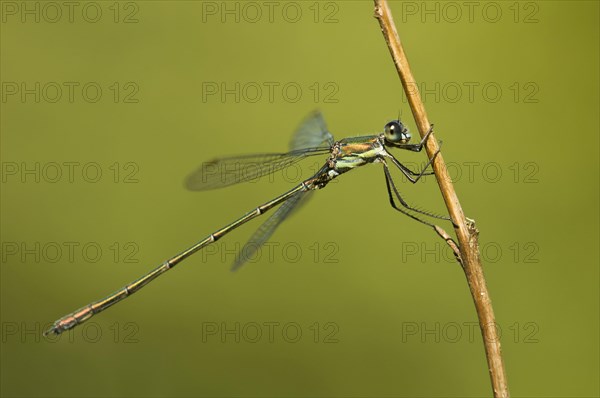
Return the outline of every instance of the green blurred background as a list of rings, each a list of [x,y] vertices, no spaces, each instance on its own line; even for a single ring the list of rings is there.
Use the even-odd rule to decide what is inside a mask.
[[[164,1],[53,3],[4,1],[1,27],[2,135],[1,396],[372,396],[473,397],[490,395],[489,379],[474,307],[462,272],[437,236],[389,207],[380,165],[352,172],[318,193],[270,239],[270,249],[235,274],[228,271],[236,250],[260,224],[258,220],[235,231],[203,254],[196,255],[144,291],[60,338],[41,338],[41,329],[62,315],[112,292],[246,211],[293,186],[294,174],[206,193],[190,193],[183,188],[183,178],[204,161],[220,155],[285,151],[294,128],[312,109],[321,108],[336,138],[380,132],[384,124],[400,112],[414,132],[414,123],[369,1],[267,3]],[[425,102],[466,213],[480,227],[486,275],[498,321],[512,396],[599,396],[598,276],[598,2],[541,1],[537,2],[392,2],[391,7],[415,76],[423,85]],[[423,184],[399,184],[408,201],[442,213],[444,206],[433,178]],[[424,154],[396,153],[410,164],[424,162]]]

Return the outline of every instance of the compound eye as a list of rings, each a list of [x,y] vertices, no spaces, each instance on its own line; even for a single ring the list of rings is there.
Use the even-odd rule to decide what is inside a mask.
[[[386,124],[384,130],[385,137],[389,142],[399,144],[403,144],[409,142],[411,138],[411,136],[407,129],[400,121],[396,120]]]

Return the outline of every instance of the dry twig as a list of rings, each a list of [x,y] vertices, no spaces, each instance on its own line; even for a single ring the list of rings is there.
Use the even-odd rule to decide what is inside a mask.
[[[504,365],[501,353],[500,341],[496,328],[494,313],[484,277],[479,253],[478,232],[473,222],[466,219],[451,181],[442,155],[438,153],[432,165],[439,186],[450,215],[455,225],[455,230],[458,241],[458,246],[443,229],[436,227],[436,231],[452,248],[465,273],[475,305],[482,333],[493,390],[495,397],[508,397],[509,393]],[[388,6],[386,0],[375,0],[375,18],[378,20],[407,97],[421,137],[424,137],[430,126],[415,80],[411,72]],[[426,144],[426,151],[429,159],[438,151],[439,146],[432,133]]]

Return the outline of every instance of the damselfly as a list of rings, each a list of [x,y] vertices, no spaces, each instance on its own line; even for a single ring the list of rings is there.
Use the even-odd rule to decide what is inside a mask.
[[[419,152],[432,132],[433,125],[418,144],[409,144],[411,136],[404,124],[399,120],[393,120],[385,125],[383,133],[375,135],[347,138],[335,142],[320,113],[315,112],[303,122],[292,138],[289,152],[222,158],[204,164],[187,178],[186,185],[189,190],[208,190],[255,179],[280,170],[310,156],[329,154],[328,158],[318,172],[281,195],[255,208],[238,219],[216,231],[184,251],[168,260],[147,274],[103,299],[89,304],[82,308],[57,320],[44,334],[59,334],[84,322],[93,316],[133,294],[162,274],[193,254],[216,241],[234,229],[266,212],[277,205],[281,205],[252,236],[237,256],[232,268],[236,269],[253,256],[260,246],[272,235],[275,230],[301,203],[306,201],[313,191],[324,187],[336,177],[353,169],[371,163],[382,163],[390,202],[393,208],[428,226],[435,226],[416,214],[447,220],[450,219],[411,206],[403,200],[392,179],[387,160],[399,169],[410,182],[415,183],[423,176],[429,174],[425,172],[437,154],[430,159],[420,172],[414,172],[395,158],[387,149],[396,148]],[[396,205],[395,197],[401,206]]]

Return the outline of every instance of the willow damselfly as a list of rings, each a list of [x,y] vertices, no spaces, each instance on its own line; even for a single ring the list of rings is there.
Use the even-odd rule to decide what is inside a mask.
[[[290,144],[290,151],[285,153],[264,154],[222,158],[204,164],[186,179],[187,189],[199,191],[223,187],[261,177],[285,168],[310,156],[329,154],[328,158],[318,172],[281,195],[257,207],[231,223],[214,232],[184,251],[166,261],[152,271],[101,300],[93,302],[57,320],[43,335],[58,334],[73,328],[109,307],[125,299],[188,257],[245,223],[265,213],[277,205],[281,205],[252,236],[237,256],[232,268],[236,269],[246,262],[273,233],[278,226],[303,202],[307,200],[311,192],[323,188],[336,177],[360,166],[373,163],[382,163],[390,202],[393,208],[426,225],[434,227],[432,223],[421,219],[420,214],[449,221],[448,217],[440,216],[411,206],[403,200],[394,183],[387,162],[389,161],[401,171],[411,183],[415,183],[423,176],[429,174],[425,172],[437,154],[432,157],[420,172],[415,172],[400,162],[389,151],[392,147],[417,152],[421,151],[433,130],[433,125],[418,144],[409,144],[411,136],[404,124],[399,120],[394,120],[386,124],[381,134],[347,138],[336,141],[328,130],[320,113],[315,111],[301,125],[294,135]],[[395,197],[401,206],[396,205]]]

